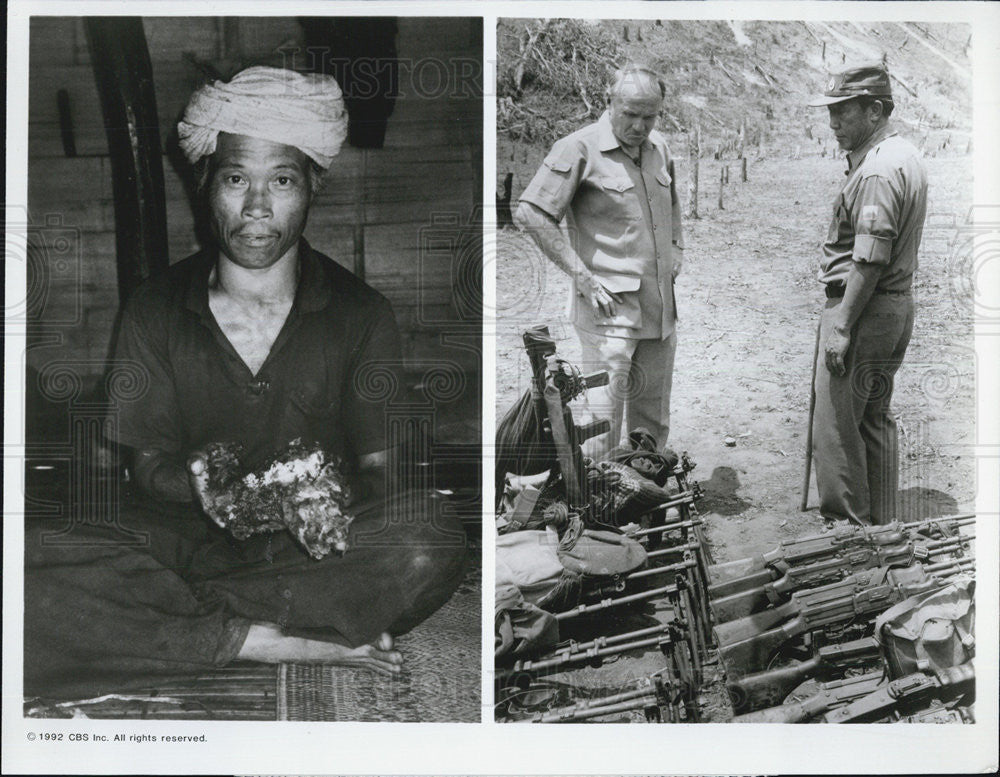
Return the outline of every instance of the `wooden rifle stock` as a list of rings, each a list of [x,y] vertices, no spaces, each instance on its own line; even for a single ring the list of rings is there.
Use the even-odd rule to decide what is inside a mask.
[[[819,678],[830,680],[834,674],[878,659],[880,653],[877,641],[872,636],[837,645],[823,646],[813,657],[806,661],[761,672],[753,673],[728,682],[727,687],[736,715],[780,704],[799,685],[809,679]]]
[[[883,672],[877,671],[854,678],[822,684],[815,695],[796,703],[780,705],[737,716],[732,719],[732,723],[803,723],[868,695],[877,690],[884,681]]]
[[[724,661],[729,675],[735,677],[759,671],[766,667],[770,657],[788,641],[809,631],[869,618],[912,595],[936,590],[947,584],[943,576],[966,571],[975,564],[972,558],[924,566],[918,564],[900,569],[880,567],[849,576],[838,582],[795,594],[787,604],[734,621],[716,626],[720,659]],[[787,623],[777,626],[775,621],[792,616]],[[759,629],[759,633],[752,635],[753,629]]]
[[[782,623],[799,614],[800,610],[799,604],[795,602],[788,602],[777,607],[724,623],[717,623],[715,630],[716,639],[720,649],[755,637],[777,627]]]

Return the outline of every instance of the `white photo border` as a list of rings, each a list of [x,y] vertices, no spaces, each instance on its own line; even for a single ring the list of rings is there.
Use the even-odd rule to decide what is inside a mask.
[[[521,726],[492,722],[493,547],[492,542],[492,451],[495,422],[495,328],[483,321],[483,437],[484,575],[482,654],[484,670],[482,724],[432,724],[70,720],[39,720],[23,718],[21,669],[23,527],[15,520],[4,521],[3,771],[30,773],[175,773],[496,774],[927,773],[988,772],[997,770],[998,580],[1000,493],[982,484],[1000,484],[1000,327],[981,325],[976,330],[978,418],[977,440],[978,514],[987,518],[977,525],[978,598],[979,602],[976,724],[964,726],[745,726],[722,724],[643,726],[599,725]],[[495,91],[497,18],[510,17],[578,17],[789,20],[793,19],[955,21],[973,25],[975,203],[1000,204],[1000,180],[996,140],[1000,135],[1000,90],[995,79],[1000,61],[1000,6],[976,2],[700,2],[618,3],[554,0],[547,2],[302,2],[296,0],[189,2],[17,2],[8,6],[7,204],[26,203],[28,19],[30,15],[196,15],[283,16],[310,14],[483,17],[484,24],[484,204],[493,203],[496,174]],[[4,453],[16,456],[23,443],[22,334],[5,336]],[[206,744],[43,743],[28,736],[42,732],[207,734]],[[4,467],[4,516],[19,514],[24,472],[17,466]],[[23,299],[25,267],[6,263],[6,304]],[[484,310],[493,309],[496,285],[488,261],[484,262]],[[997,305],[1000,289],[996,266],[987,268],[993,282],[987,304]],[[484,236],[484,257],[494,256],[492,236]]]

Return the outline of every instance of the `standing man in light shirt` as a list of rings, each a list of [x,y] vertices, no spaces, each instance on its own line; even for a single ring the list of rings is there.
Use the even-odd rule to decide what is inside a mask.
[[[829,108],[830,125],[841,148],[848,152],[846,179],[834,202],[833,219],[823,249],[819,275],[828,298],[821,319],[815,369],[815,412],[813,422],[813,453],[822,514],[826,519],[844,519],[863,524],[884,524],[895,520],[898,479],[898,434],[890,406],[894,376],[903,360],[913,328],[914,306],[911,291],[926,211],[927,176],[917,148],[897,135],[889,120],[893,107],[889,73],[882,63],[851,68],[832,77],[825,93],[809,105]]]
[[[595,414],[609,418],[611,431],[588,441],[584,452],[599,460],[621,440],[623,420],[630,429],[645,427],[663,446],[669,434],[669,407],[676,342],[674,280],[681,269],[683,246],[679,205],[674,182],[674,164],[663,136],[653,128],[663,107],[666,86],[657,73],[642,65],[630,64],[616,72],[608,94],[608,108],[599,120],[557,141],[522,195],[514,217],[517,224],[532,236],[549,259],[573,279],[571,318],[582,345],[582,360],[585,370],[607,370],[612,378],[607,388],[590,390],[587,398]],[[566,233],[559,227],[565,216]]]

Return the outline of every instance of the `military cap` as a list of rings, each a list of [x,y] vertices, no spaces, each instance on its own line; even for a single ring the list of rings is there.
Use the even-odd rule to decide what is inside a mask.
[[[864,96],[892,98],[890,76],[885,66],[879,62],[850,68],[839,73],[831,75],[823,95],[815,97],[809,104],[810,107],[820,107]]]

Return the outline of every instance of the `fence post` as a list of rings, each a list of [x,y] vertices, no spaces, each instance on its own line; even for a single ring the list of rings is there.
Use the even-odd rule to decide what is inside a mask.
[[[695,131],[695,139],[693,143],[689,135],[688,142],[689,176],[688,181],[688,208],[687,217],[695,219],[700,218],[698,210],[699,175],[700,153],[700,125],[697,125]]]

